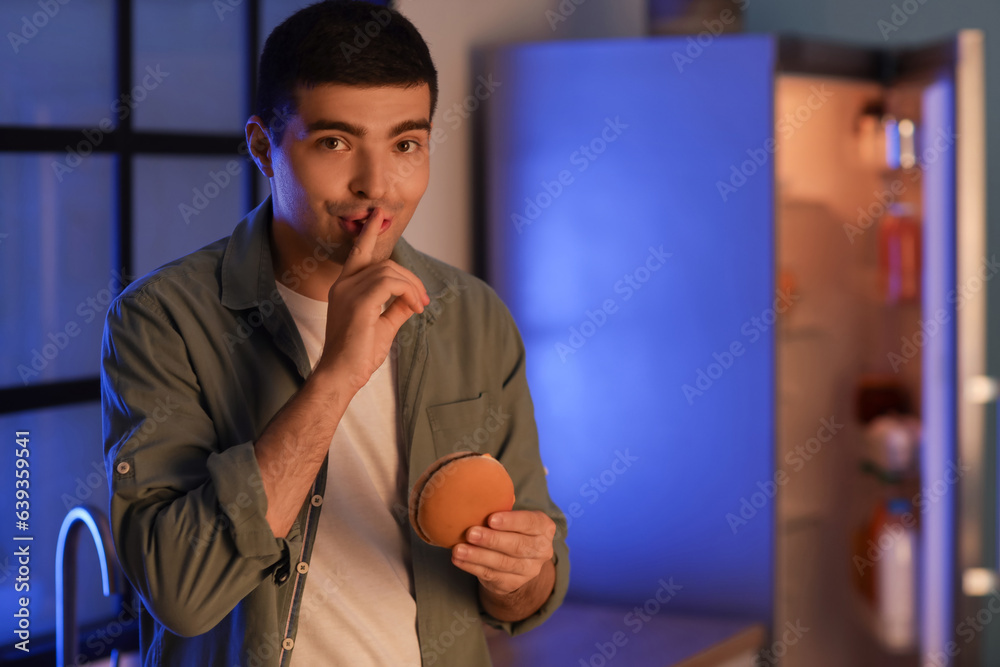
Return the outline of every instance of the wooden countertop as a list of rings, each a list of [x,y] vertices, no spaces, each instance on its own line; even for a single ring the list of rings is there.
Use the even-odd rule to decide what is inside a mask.
[[[714,667],[731,664],[752,665],[752,660],[739,662],[740,658],[754,655],[764,644],[766,633],[764,626],[752,621],[661,612],[644,618],[633,613],[633,607],[567,601],[539,628],[514,638],[487,626],[487,638],[495,667],[598,667],[617,664],[622,667]]]

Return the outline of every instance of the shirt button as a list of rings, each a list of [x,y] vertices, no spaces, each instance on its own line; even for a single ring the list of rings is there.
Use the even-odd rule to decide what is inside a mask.
[[[294,640],[291,638],[285,638],[282,643],[283,649],[287,650],[291,650],[294,645]]]
[[[311,504],[314,506],[320,506],[323,501],[323,496],[318,494],[311,497]]]
[[[304,561],[297,563],[296,568],[298,572],[303,574],[307,572],[309,568],[309,564]]]
[[[122,461],[117,465],[116,469],[119,474],[127,474],[130,469],[130,465],[127,461]]]

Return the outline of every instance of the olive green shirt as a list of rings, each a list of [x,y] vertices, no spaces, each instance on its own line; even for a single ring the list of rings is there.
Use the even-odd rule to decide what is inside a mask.
[[[110,518],[117,555],[124,572],[141,597],[140,640],[143,665],[256,666],[289,664],[304,587],[309,585],[308,563],[320,511],[337,511],[322,504],[328,470],[326,461],[288,536],[277,539],[265,519],[267,503],[253,446],[271,418],[302,385],[311,368],[295,323],[277,292],[269,244],[272,202],[268,198],[236,227],[233,234],[136,280],[112,304],[106,321],[102,359],[102,394],[106,467],[110,484]],[[389,354],[398,355],[398,427],[406,446],[409,487],[434,459],[460,449],[488,452],[504,464],[515,483],[516,509],[545,511],[556,523],[556,588],[538,612],[519,622],[505,623],[488,616],[479,605],[477,579],[451,564],[449,550],[426,545],[410,531],[418,633],[423,665],[489,666],[490,660],[480,619],[515,635],[538,626],[563,602],[569,573],[565,519],[548,494],[525,371],[524,345],[506,306],[485,282],[417,251],[400,238],[391,257],[421,278],[432,300],[422,313],[411,316],[398,332]],[[400,522],[408,521],[405,506],[395,509]]]

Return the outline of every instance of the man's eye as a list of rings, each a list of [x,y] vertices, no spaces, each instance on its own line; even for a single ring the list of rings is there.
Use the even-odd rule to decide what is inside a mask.
[[[408,153],[415,152],[419,146],[418,142],[411,140],[405,140],[398,143],[397,148],[401,151],[399,152]]]
[[[333,137],[326,137],[321,140],[321,147],[329,149],[334,150],[338,149],[342,147],[342,142],[339,138]]]

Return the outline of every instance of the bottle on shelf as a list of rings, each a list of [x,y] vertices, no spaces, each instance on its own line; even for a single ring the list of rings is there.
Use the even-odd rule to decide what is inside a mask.
[[[921,254],[921,227],[912,205],[903,203],[893,203],[879,222],[879,269],[882,297],[887,304],[910,303],[918,302],[920,298]]]
[[[921,438],[921,422],[913,413],[909,393],[897,378],[871,375],[862,377],[858,384],[856,403],[858,418],[863,426],[863,445],[859,450],[860,468],[877,483],[870,488],[870,514],[854,531],[854,585],[860,594],[862,618],[886,653],[914,655],[918,648],[917,620],[919,532],[920,517],[911,500],[919,491],[919,453]]]
[[[880,514],[881,525],[876,526],[877,544],[881,555],[875,566],[875,607],[879,639],[888,650],[895,653],[907,653],[916,649],[917,637],[917,570],[918,536],[914,509],[908,499],[894,498],[888,501],[885,512]]]

